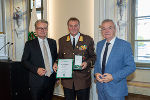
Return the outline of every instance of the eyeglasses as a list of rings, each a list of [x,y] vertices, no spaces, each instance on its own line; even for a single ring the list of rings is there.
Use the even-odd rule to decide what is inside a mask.
[[[80,25],[77,24],[75,25],[68,25],[69,28],[76,28]]]
[[[48,28],[47,27],[41,28],[43,27],[37,27],[36,29],[40,31],[43,31],[41,30],[47,31]]]
[[[101,30],[101,31],[112,30],[114,28],[111,26],[107,28],[102,27]]]

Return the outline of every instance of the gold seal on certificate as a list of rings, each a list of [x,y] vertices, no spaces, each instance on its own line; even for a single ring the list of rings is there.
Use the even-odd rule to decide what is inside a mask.
[[[73,70],[82,70],[82,65],[81,67],[82,61],[82,56],[78,55],[75,55],[75,61],[74,65]]]
[[[73,59],[59,59],[58,62],[58,67],[57,71],[56,78],[72,78],[73,62]]]

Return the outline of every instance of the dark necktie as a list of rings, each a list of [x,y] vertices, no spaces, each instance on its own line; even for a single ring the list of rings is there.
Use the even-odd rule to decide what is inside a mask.
[[[75,38],[73,38],[73,50],[75,47]]]
[[[104,74],[105,68],[106,59],[107,55],[108,47],[110,43],[106,43],[105,51],[104,51],[102,63],[102,74]]]

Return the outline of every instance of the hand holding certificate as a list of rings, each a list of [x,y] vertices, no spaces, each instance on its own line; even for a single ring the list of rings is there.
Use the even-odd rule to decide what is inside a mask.
[[[72,70],[73,66],[73,59],[59,59],[58,62],[58,66],[56,78],[72,78],[72,72],[73,68]]]

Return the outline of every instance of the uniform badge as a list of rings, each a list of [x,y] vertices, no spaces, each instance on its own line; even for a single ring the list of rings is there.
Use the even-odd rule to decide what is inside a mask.
[[[65,41],[70,41],[70,36],[67,36],[67,40]]]
[[[80,51],[85,50],[87,49],[87,45],[81,45],[79,48]]]
[[[83,36],[80,36],[79,39],[79,41],[83,41]]]

